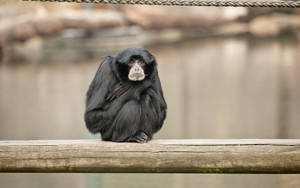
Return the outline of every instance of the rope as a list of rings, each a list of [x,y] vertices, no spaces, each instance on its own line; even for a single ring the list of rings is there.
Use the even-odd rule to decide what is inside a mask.
[[[255,1],[247,0],[30,0],[32,1],[55,2],[66,2],[89,3],[94,3],[117,4],[127,4],[150,5],[158,5],[179,6],[205,6],[228,7],[261,7],[284,8],[300,8],[300,1],[298,0],[253,0]],[[29,0],[22,0],[25,1],[31,1]]]

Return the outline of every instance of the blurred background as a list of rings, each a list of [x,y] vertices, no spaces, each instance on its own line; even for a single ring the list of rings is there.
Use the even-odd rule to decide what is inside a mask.
[[[155,137],[163,139],[174,138],[224,139],[229,138],[300,138],[300,42],[300,9],[238,8],[138,6],[91,4],[26,2],[11,0],[0,0],[0,140],[54,139],[92,139],[101,137],[92,135],[86,130],[83,118],[85,94],[90,82],[103,58],[130,46],[141,46],[146,48],[157,57],[159,73],[168,107],[168,116],[163,128]],[[0,188],[51,188],[55,187],[72,188],[116,187],[129,188],[183,188],[214,187],[243,188],[273,188],[300,187],[300,175],[232,175],[168,174],[0,174]]]

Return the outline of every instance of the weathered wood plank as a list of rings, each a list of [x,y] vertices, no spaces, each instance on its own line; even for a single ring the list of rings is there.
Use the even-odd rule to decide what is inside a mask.
[[[95,172],[118,173],[300,173],[300,139],[270,139],[266,140],[262,139],[248,139],[234,140],[230,139],[220,140],[198,140],[155,140],[147,144],[102,142],[98,140],[56,140],[24,141],[0,141],[0,172]]]

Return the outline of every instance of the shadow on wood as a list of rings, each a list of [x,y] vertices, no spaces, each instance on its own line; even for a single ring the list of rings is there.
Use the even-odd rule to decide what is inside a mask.
[[[209,140],[154,140],[147,144],[103,142],[99,140],[47,140],[25,141],[0,141],[0,172],[74,172],[93,173],[97,172],[108,173],[300,173],[300,139],[270,139],[268,140],[252,139],[230,140],[232,139],[218,140]]]

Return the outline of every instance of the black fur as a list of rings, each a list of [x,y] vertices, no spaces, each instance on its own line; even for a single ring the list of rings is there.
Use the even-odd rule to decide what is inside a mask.
[[[89,87],[87,94],[85,117],[86,125],[90,132],[95,134],[100,132],[102,136],[102,140],[120,142],[146,142],[151,140],[153,134],[161,128],[165,118],[167,106],[165,102],[156,66],[158,66],[155,59],[145,48],[133,47],[125,50],[121,52],[114,57],[109,56],[104,59],[97,72],[92,82]],[[146,76],[144,80],[136,82],[128,80],[128,64],[132,58],[139,58],[146,64],[145,71]]]

